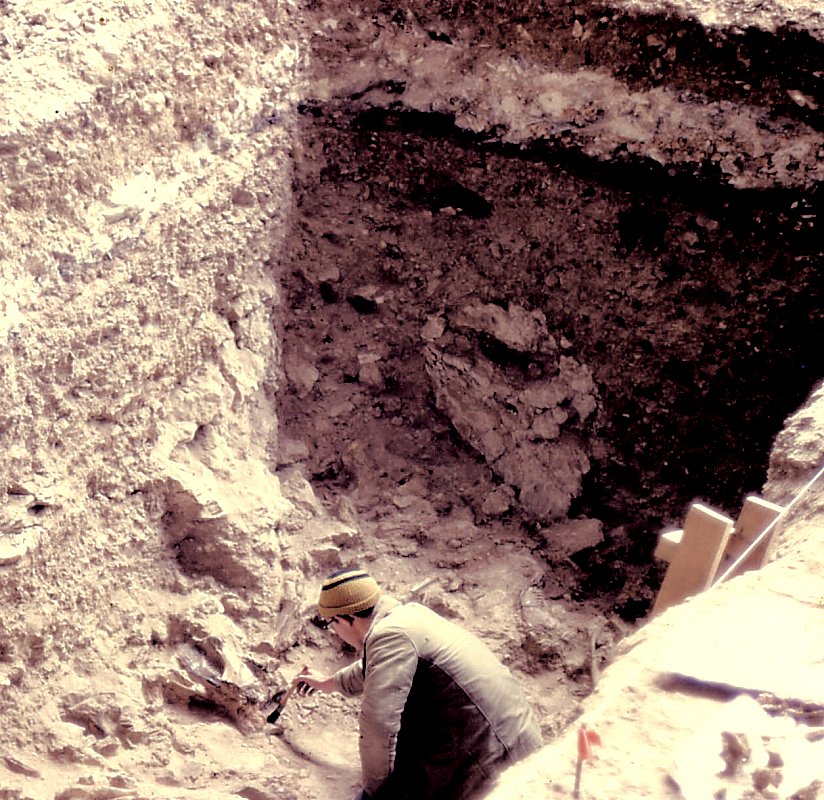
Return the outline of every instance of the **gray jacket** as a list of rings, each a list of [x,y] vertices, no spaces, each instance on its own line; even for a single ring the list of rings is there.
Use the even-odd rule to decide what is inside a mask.
[[[365,638],[363,658],[335,674],[338,689],[346,696],[363,695],[360,716],[360,751],[365,791],[378,800],[463,800],[475,794],[499,769],[537,749],[541,739],[520,686],[508,670],[478,638],[418,603],[401,604],[386,595],[378,601],[372,623]]]

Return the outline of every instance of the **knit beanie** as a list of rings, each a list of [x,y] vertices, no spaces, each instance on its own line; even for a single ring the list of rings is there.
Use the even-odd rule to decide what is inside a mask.
[[[364,570],[354,567],[350,567],[330,575],[323,583],[318,602],[318,611],[321,616],[328,618],[345,614],[352,615],[356,613],[373,607],[379,598],[381,591],[376,581]]]

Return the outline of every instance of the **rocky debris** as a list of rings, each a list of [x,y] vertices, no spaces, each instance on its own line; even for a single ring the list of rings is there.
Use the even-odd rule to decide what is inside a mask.
[[[144,741],[147,736],[137,729],[136,716],[133,711],[120,705],[120,700],[115,694],[104,692],[91,695],[68,694],[61,698],[63,720],[81,727],[84,734],[96,740],[92,746],[93,751],[108,757],[113,754],[121,747],[129,749]]]
[[[780,505],[787,506],[795,496],[795,479],[797,475],[821,464],[821,414],[824,407],[824,386],[818,385],[800,408],[796,410],[776,437],[776,449],[770,459],[769,468],[769,477],[770,499]],[[812,504],[814,508],[822,496],[814,485],[803,500],[807,504]]]
[[[824,27],[821,10],[810,0],[785,0],[757,5],[737,2],[722,2],[711,5],[680,0],[664,8],[647,0],[624,2],[609,7],[581,3],[572,10],[544,0],[535,1],[527,14],[513,2],[457,6],[449,2],[410,2],[402,15],[372,3],[376,31],[407,31],[422,28],[433,42],[460,50],[472,41],[495,52],[513,54],[513,62],[550,64],[570,75],[588,69],[613,77],[637,90],[666,86],[688,99],[700,93],[707,97],[757,105],[770,110],[771,115],[786,115],[816,126],[821,120],[789,101],[790,94],[802,87],[820,101],[820,92],[810,68],[819,61]],[[358,46],[358,36],[370,36],[369,28],[317,31],[311,45],[325,59],[337,57],[328,39],[341,41],[343,30],[351,35],[346,41],[347,50]],[[403,93],[404,84],[385,83],[387,90]]]
[[[593,615],[584,608],[575,609],[571,604],[561,601],[548,600],[538,587],[530,587],[521,593],[519,604],[522,625],[523,649],[526,659],[527,669],[534,674],[550,666],[583,684],[588,682],[594,687],[603,664],[609,659],[611,647],[615,642],[615,628],[610,633],[606,620]]]
[[[17,562],[31,550],[36,547],[40,535],[43,531],[42,526],[28,526],[23,530],[16,530],[14,525],[5,526],[0,541],[0,567],[8,566]]]
[[[786,25],[789,16],[802,28],[809,31],[812,36],[821,40],[824,27],[824,15],[821,8],[817,3],[806,0],[794,0],[789,3],[771,0],[751,8],[745,8],[734,0],[720,0],[709,9],[705,4],[691,0],[680,0],[674,5],[683,17],[694,17],[710,30],[717,27],[732,28],[732,33],[745,22],[765,31],[773,32]],[[648,0],[628,0],[621,5],[634,12],[654,13],[658,11],[655,3]]]
[[[314,364],[314,360],[310,352],[295,350],[285,354],[283,365],[285,375],[291,385],[295,390],[298,397],[303,398],[307,397],[319,379],[320,373]]]
[[[165,495],[164,510],[160,516],[165,537],[181,570],[188,575],[211,575],[228,588],[254,588],[263,594],[274,579],[272,561],[283,550],[283,542],[277,531],[277,524],[288,507],[286,500],[274,505],[263,493],[255,494],[252,483],[226,485],[223,492],[209,493],[208,473],[202,473],[199,480],[190,474],[181,476],[187,483],[170,481],[167,487],[158,487],[153,490]],[[272,491],[277,485],[272,476],[267,476]]]
[[[684,800],[690,800],[722,794],[727,797],[766,797],[797,798],[815,795],[815,784],[821,781],[820,768],[812,765],[821,759],[824,748],[809,739],[808,729],[785,717],[770,717],[756,700],[743,694],[729,703],[713,718],[684,743],[675,757],[672,775]]]
[[[521,353],[539,353],[545,349],[554,347],[554,343],[548,332],[545,317],[539,310],[529,311],[516,303],[508,304],[506,308],[490,303],[481,303],[475,300],[468,303],[449,316],[450,325],[457,330],[468,329],[475,334],[481,333],[489,335],[506,347]]]
[[[186,648],[178,656],[180,669],[172,671],[157,682],[150,682],[146,688],[159,689],[165,702],[171,704],[177,703],[190,710],[220,717],[228,720],[242,731],[251,734],[260,729],[264,709],[268,699],[260,689],[250,687],[250,683],[224,679],[214,665],[214,656],[199,648]]]
[[[540,149],[506,151],[480,138],[464,137],[449,118],[362,107],[342,100],[305,107],[300,121],[306,157],[295,173],[300,222],[282,258],[288,304],[295,311],[284,331],[284,356],[293,351],[320,374],[303,400],[304,384],[287,385],[280,395],[281,417],[292,438],[308,437],[306,465],[319,486],[347,492],[359,513],[377,513],[374,478],[396,485],[421,468],[429,471],[429,492],[440,494],[438,465],[463,457],[461,495],[480,519],[521,515],[525,510],[514,488],[524,476],[507,480],[485,460],[472,465],[459,451],[484,452],[445,415],[432,415],[434,383],[422,377],[429,346],[473,365],[493,362],[495,387],[505,379],[507,401],[526,384],[553,376],[563,355],[590,371],[596,405],[580,444],[589,463],[572,501],[557,497],[552,504],[604,522],[603,563],[624,550],[612,550],[619,525],[646,550],[642,539],[677,516],[697,496],[719,508],[736,504],[763,481],[763,461],[734,453],[767,452],[786,414],[804,400],[821,359],[811,347],[821,323],[815,242],[810,238],[816,201],[803,193],[788,217],[781,194],[758,194],[758,203],[744,211],[741,204],[757,197],[650,173],[611,172]],[[461,214],[435,213],[417,183],[433,184],[432,172],[452,177],[493,202],[491,214],[480,220]],[[537,435],[551,437],[571,422],[562,403],[539,415]],[[379,287],[376,314],[360,314],[342,299],[366,287]],[[491,419],[516,423],[489,398]],[[471,375],[465,364],[455,375]],[[730,457],[738,463],[717,468]]]

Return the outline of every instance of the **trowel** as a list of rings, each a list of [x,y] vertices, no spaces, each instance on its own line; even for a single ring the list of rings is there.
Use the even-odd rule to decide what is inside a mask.
[[[273,724],[277,721],[284,709],[288,700],[294,692],[296,685],[294,684],[287,689],[278,691],[271,700],[276,704],[274,709],[266,718],[267,723]]]
[[[288,688],[276,692],[271,701],[275,703],[275,707],[266,719],[267,723],[273,724],[276,723],[283,711],[289,699],[300,684],[292,682]],[[299,674],[304,674],[308,671],[308,667],[304,667]]]

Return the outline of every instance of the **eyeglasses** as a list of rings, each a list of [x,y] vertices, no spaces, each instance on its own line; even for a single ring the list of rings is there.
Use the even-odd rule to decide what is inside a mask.
[[[349,621],[353,618],[344,615],[326,618],[316,615],[311,621],[313,625],[324,631],[334,624],[344,621]]]

